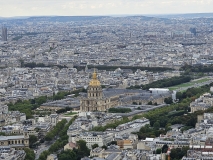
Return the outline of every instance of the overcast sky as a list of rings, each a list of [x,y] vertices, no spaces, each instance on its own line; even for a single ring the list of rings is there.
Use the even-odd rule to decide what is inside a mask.
[[[69,16],[82,15],[119,15],[126,14],[124,15],[131,14],[161,14],[184,13],[206,13],[213,12],[213,0],[0,0],[0,17],[23,16],[51,15],[65,15]]]

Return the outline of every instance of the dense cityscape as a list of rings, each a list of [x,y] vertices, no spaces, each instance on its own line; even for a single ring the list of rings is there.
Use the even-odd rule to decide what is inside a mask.
[[[192,15],[154,16],[51,16],[12,18],[0,18],[1,33],[0,38],[0,149],[0,160],[114,160],[205,160],[213,159],[213,37],[213,13],[206,16],[191,14]]]

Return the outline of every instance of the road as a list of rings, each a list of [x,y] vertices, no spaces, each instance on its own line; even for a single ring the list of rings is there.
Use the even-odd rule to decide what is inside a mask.
[[[39,146],[38,145],[38,150],[37,148],[35,155],[36,153],[36,159],[38,159],[40,155],[43,151],[48,150],[53,143],[56,143],[54,142],[58,139],[55,139],[50,142],[46,142],[46,141]],[[64,117],[64,114],[60,114],[59,117],[60,120],[64,119],[68,119],[67,120],[68,123],[70,121],[72,117]]]
[[[55,143],[56,140],[53,140],[53,141],[46,143],[48,142],[45,142],[39,146],[38,145],[38,150],[37,148],[35,155],[36,153],[36,159],[38,159],[40,155],[43,151],[48,150],[53,143]]]

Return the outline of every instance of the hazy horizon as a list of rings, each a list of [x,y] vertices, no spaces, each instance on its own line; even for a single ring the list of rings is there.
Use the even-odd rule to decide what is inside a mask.
[[[63,17],[76,16],[82,17],[81,16],[83,17],[86,16],[84,17],[89,16],[87,17],[92,16],[96,17],[101,16],[117,17],[136,16],[167,16],[168,14],[168,16],[172,15],[170,16],[175,15],[183,15],[198,14],[212,14],[213,17],[213,12],[206,13],[204,12],[197,13],[193,12],[195,13],[175,13],[159,14],[119,14],[115,15],[117,14],[112,15],[114,14],[102,15],[37,15],[21,16],[12,16],[8,17],[0,16],[0,18],[6,18],[4,19],[10,18],[14,18],[14,19],[18,18],[22,18],[37,17],[61,17],[59,16]]]
[[[203,13],[209,13],[213,12],[213,0],[162,0],[164,1],[158,0],[118,0],[115,2],[112,0],[60,0],[30,0],[32,1],[26,0],[9,0],[5,1],[0,1],[0,17],[17,17],[28,16],[26,17],[33,16],[107,16],[138,15],[161,15],[180,14]]]

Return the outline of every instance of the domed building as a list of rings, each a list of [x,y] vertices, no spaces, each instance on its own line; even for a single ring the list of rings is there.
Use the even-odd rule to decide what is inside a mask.
[[[82,112],[101,111],[106,111],[110,108],[117,106],[126,105],[139,104],[144,105],[142,104],[146,104],[151,101],[152,103],[163,104],[165,98],[171,97],[171,93],[169,91],[164,93],[151,92],[149,91],[141,90],[121,89],[107,88],[103,90],[102,89],[101,84],[97,77],[97,73],[94,71],[93,75],[88,87],[87,92],[87,96],[81,98],[80,103],[80,109]]]
[[[92,79],[89,84],[87,91],[87,98],[82,98],[80,104],[80,110],[84,112],[93,111],[106,111],[109,107],[110,109],[110,99],[108,98],[103,98],[103,92],[100,81],[99,81],[97,77],[97,73],[94,71],[92,78]]]

